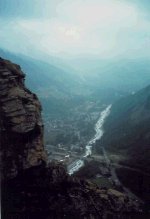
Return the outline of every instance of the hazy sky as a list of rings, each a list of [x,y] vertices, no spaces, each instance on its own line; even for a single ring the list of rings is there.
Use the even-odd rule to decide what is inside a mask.
[[[102,58],[122,57],[126,58],[135,57],[150,57],[150,0],[0,0],[0,47],[14,52],[23,53],[27,55],[36,56],[43,53],[65,57],[66,56],[76,57],[80,55],[86,56],[84,55],[96,56]]]

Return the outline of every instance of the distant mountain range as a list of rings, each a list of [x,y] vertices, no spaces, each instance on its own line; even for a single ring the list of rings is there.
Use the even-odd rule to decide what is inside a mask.
[[[3,58],[8,59],[20,65],[23,71],[26,73],[27,77],[26,84],[29,89],[38,94],[44,110],[44,115],[50,115],[55,117],[69,115],[70,111],[73,112],[74,108],[87,101],[99,101],[103,103],[108,103],[112,102],[120,97],[120,94],[123,95],[126,93],[121,91],[110,87],[104,88],[93,86],[97,82],[92,81],[92,85],[88,78],[83,78],[82,75],[78,74],[70,67],[64,64],[64,65],[58,60],[53,58],[49,63],[31,58],[23,55],[11,53],[7,51],[0,49],[0,56]]]
[[[9,59],[19,64],[20,65],[27,75],[28,79],[26,83],[27,83],[28,87],[34,89],[32,90],[40,91],[44,90],[44,89],[49,87],[49,89],[56,88],[57,86],[57,90],[62,93],[67,93],[70,95],[72,94],[67,91],[72,88],[72,89],[80,84],[81,84],[81,79],[80,81],[78,76],[78,79],[75,74],[72,73],[70,69],[64,70],[62,69],[64,68],[56,67],[56,65],[35,59],[23,55],[10,53],[11,52],[5,51],[0,49],[0,56],[5,57],[3,58]],[[41,92],[40,95],[42,95]]]
[[[150,83],[150,66],[147,61],[143,62],[131,62],[117,61],[119,62],[97,60],[99,59],[91,60],[87,59],[75,60],[74,61],[70,59],[66,61],[58,59],[54,57],[45,57],[45,61],[38,60],[33,58],[18,54],[15,54],[5,50],[0,49],[0,56],[6,59],[8,59],[20,65],[23,70],[27,76],[26,84],[29,89],[38,94],[44,110],[44,114],[50,115],[55,117],[69,115],[69,113],[74,111],[75,108],[87,101],[87,102],[91,101],[98,102],[102,104],[109,104],[147,85]],[[77,70],[81,68],[83,72]]]
[[[146,172],[146,171],[150,172],[150,85],[136,93],[129,96],[123,98],[113,104],[110,115],[107,119],[104,128],[105,132],[103,138],[99,144],[103,146],[110,152],[115,154],[119,154],[124,156],[124,163],[131,166],[142,169]],[[99,146],[98,144],[97,148],[99,151]]]
[[[88,82],[96,88],[112,88],[126,92],[129,92],[136,91],[145,87],[149,84],[150,84],[150,60],[148,59],[133,59],[135,58],[129,60],[127,59],[119,59],[119,56],[116,60],[115,58],[110,60],[111,59],[105,60],[99,59],[97,57],[93,58],[80,58],[75,60],[71,60],[70,63],[75,68],[84,73],[84,77],[88,80]]]
[[[67,69],[66,71],[49,63],[34,59],[30,57],[25,56],[11,53],[7,51],[0,50],[0,56],[6,59],[8,59],[20,65],[23,71],[26,73],[27,77],[26,84],[32,91],[37,93],[43,105],[44,113],[53,114],[59,114],[67,112],[72,105],[75,100],[80,96],[81,100],[86,94],[86,90],[88,93],[88,89],[84,88],[83,92],[83,87],[82,80],[78,75],[78,77]]]

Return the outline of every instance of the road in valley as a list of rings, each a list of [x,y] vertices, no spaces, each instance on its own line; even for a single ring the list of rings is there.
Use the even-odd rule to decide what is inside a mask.
[[[116,165],[112,165],[108,155],[107,154],[107,153],[104,147],[102,147],[102,150],[105,161],[108,168],[110,169],[111,177],[110,177],[112,181],[113,182],[117,185],[115,186],[122,187],[124,191],[130,198],[135,198],[133,199],[140,201],[138,202],[143,203],[143,201],[129,190],[129,189],[122,184],[118,177],[116,173],[116,167],[117,167]]]

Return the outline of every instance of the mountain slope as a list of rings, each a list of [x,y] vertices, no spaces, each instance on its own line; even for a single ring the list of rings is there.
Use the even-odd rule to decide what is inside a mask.
[[[132,59],[134,60],[121,59],[107,60],[97,59],[97,57],[93,58],[89,58],[82,58],[70,61],[73,66],[77,68],[82,72],[86,74],[84,74],[85,80],[86,78],[88,82],[95,87],[108,88],[113,88],[117,90],[121,90],[127,92],[131,92],[139,90],[147,86],[150,82],[150,64],[149,59]]]
[[[62,89],[62,91],[68,89],[69,85],[72,86],[71,82],[73,83],[77,83],[77,80],[76,80],[74,75],[69,72],[65,71],[62,69],[46,62],[34,59],[23,55],[10,53],[9,51],[5,51],[0,49],[0,56],[4,57],[5,58],[10,59],[15,62],[22,66],[23,71],[26,72],[26,73],[28,77],[26,82],[29,87],[37,91],[41,88],[39,87],[47,87],[51,85],[56,86],[56,84],[59,89],[60,84],[62,87],[62,83],[65,79],[66,81],[64,82],[70,81],[70,83],[64,83]]]
[[[73,103],[74,99],[79,96],[84,97],[85,94],[86,96],[86,90],[84,86],[84,91],[83,93],[83,88],[82,81],[79,76],[77,78],[75,74],[64,70],[51,64],[49,64],[45,62],[21,55],[17,55],[9,52],[8,51],[0,50],[0,56],[7,59],[10,59],[21,66],[23,70],[27,75],[27,79],[26,83],[28,87],[38,94],[39,97],[42,103],[44,109],[44,113],[60,114],[65,112],[69,110]]]
[[[147,87],[134,94],[127,97],[123,98],[114,104],[113,103],[112,109],[110,115],[107,119],[104,127],[105,133],[100,143],[100,144],[104,146],[109,150],[114,153],[121,154],[124,156],[125,160],[128,165],[137,167],[150,172],[150,114],[150,86]]]
[[[21,55],[17,55],[0,49],[0,56],[4,58],[9,59],[20,65],[23,70],[27,75],[26,85],[33,91],[37,93],[42,104],[43,108],[44,116],[50,115],[55,118],[59,117],[66,116],[75,111],[75,108],[83,104],[83,103],[91,101],[96,102],[98,101],[101,105],[104,104],[108,104],[113,101],[118,99],[127,93],[122,91],[121,89],[113,88],[107,86],[103,88],[97,86],[97,81],[93,81],[91,85],[91,81],[88,77],[86,81],[80,74],[76,74],[75,71],[70,72],[71,68],[63,65],[63,69],[54,65],[25,56]],[[54,63],[57,64],[57,61]],[[61,66],[60,64],[57,66]]]

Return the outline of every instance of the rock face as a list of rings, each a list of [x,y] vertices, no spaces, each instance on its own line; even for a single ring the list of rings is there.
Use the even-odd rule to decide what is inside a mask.
[[[73,219],[79,218],[88,219],[99,219],[116,218],[128,219],[131,215],[136,217],[141,212],[137,203],[130,199],[125,195],[114,190],[99,189],[97,186],[87,181],[69,176],[63,167],[58,164],[47,164],[43,144],[43,125],[41,119],[41,107],[36,95],[30,92],[24,85],[24,75],[21,71],[20,67],[6,60],[0,59],[0,133],[1,155],[2,165],[1,163],[2,179],[2,219],[8,219],[12,218],[16,219],[20,218],[29,219],[58,219],[64,218]]]
[[[31,93],[24,85],[24,80],[25,76],[18,65],[13,64],[6,60],[0,58],[0,131],[1,155],[2,164],[1,166],[2,170],[2,174],[4,178],[8,177],[12,177],[17,175],[18,171],[38,164],[46,158],[43,145],[43,126],[41,118],[41,106],[35,94]]]

